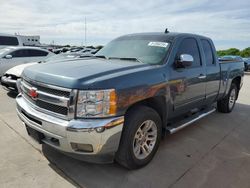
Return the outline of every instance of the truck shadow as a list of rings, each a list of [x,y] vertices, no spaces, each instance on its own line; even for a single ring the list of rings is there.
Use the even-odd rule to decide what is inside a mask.
[[[245,122],[250,120],[249,114],[250,110],[250,105],[237,103],[234,111],[230,114],[215,113],[199,121],[177,133],[166,137],[162,141],[157,153],[153,160],[145,167],[141,169],[130,171],[122,167],[115,163],[106,165],[92,164],[77,160],[67,156],[62,153],[55,150],[47,145],[43,145],[42,150],[44,155],[50,162],[49,166],[64,178],[70,182],[76,187],[84,187],[88,188],[101,187],[103,188],[108,187],[135,187],[139,188],[154,187],[167,187],[172,185],[190,169],[210,153],[211,149],[215,147],[227,135],[241,125],[243,131],[250,131],[249,126],[245,126]],[[249,152],[250,150],[250,144],[248,143],[249,146],[245,146]]]

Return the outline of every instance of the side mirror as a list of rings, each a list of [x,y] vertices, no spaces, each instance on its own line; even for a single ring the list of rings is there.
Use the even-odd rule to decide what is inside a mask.
[[[181,54],[177,59],[175,63],[175,67],[178,68],[185,68],[191,66],[194,60],[192,55],[186,54]]]
[[[8,59],[12,59],[12,55],[6,55],[5,58]]]

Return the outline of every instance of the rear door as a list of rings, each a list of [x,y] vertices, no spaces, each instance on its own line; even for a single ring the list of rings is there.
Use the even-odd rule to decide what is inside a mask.
[[[205,90],[206,82],[205,84],[206,73],[203,65],[202,64],[202,60],[198,40],[193,37],[189,37],[183,39],[180,43],[176,55],[176,60],[182,54],[188,54],[193,57],[194,61],[190,67],[182,68],[178,69],[174,68],[171,68],[171,77],[170,84],[171,92],[173,97],[173,101],[175,114],[184,113],[202,105],[205,99]]]
[[[213,102],[216,98],[219,90],[220,84],[220,67],[218,62],[216,58],[216,54],[214,54],[215,51],[211,41],[207,39],[201,39],[202,51],[204,59],[204,61],[206,65],[206,102],[209,103]]]

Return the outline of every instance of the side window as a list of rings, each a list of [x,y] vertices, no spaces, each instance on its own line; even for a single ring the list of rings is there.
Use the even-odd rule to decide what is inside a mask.
[[[20,43],[18,43],[18,39],[15,37],[1,36],[0,37],[0,45],[9,45],[16,46]]]
[[[16,58],[21,57],[27,57],[27,51],[25,50],[17,50],[9,54],[13,56],[12,57]]]
[[[180,45],[177,53],[177,57],[178,57],[182,54],[188,54],[193,56],[194,60],[193,64],[192,64],[191,68],[194,67],[200,67],[201,65],[200,55],[198,46],[197,41],[193,38],[187,38],[183,40]]]
[[[29,57],[45,56],[49,55],[47,54],[49,53],[41,50],[36,50],[30,49],[32,50],[28,50],[28,53]]]
[[[202,39],[201,42],[202,42],[202,46],[204,51],[206,61],[206,65],[208,66],[215,65],[215,63],[212,49],[211,45],[208,40],[206,40]]]

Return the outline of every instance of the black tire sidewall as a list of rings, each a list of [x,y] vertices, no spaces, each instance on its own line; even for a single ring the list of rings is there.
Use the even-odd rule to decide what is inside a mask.
[[[127,114],[127,118],[125,120],[124,128],[123,132],[122,139],[126,139],[127,140],[123,140],[123,145],[120,145],[120,147],[124,147],[126,148],[122,148],[124,153],[126,150],[126,161],[130,164],[125,166],[129,167],[127,168],[133,169],[138,168],[144,166],[150,162],[154,156],[159,146],[160,140],[161,140],[162,126],[161,118],[160,117],[156,111],[146,106],[139,106],[132,110]],[[137,159],[133,151],[133,143],[135,134],[142,123],[146,121],[147,120],[152,120],[156,124],[157,130],[157,139],[153,149],[151,153],[144,159]]]
[[[228,111],[230,112],[234,109],[236,102],[236,100],[238,96],[238,90],[237,86],[233,83],[232,84],[230,90],[228,94],[228,103],[227,101],[228,105],[227,103],[228,107]],[[236,97],[235,95],[235,100],[233,105],[230,109],[229,103],[230,105],[230,96],[233,89],[235,89],[236,95],[235,93]]]

